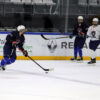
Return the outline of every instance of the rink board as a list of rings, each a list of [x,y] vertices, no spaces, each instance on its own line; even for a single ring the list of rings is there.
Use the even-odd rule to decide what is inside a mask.
[[[68,60],[74,55],[73,51],[74,45],[74,39],[76,38],[71,39],[67,38],[57,39],[53,39],[51,38],[64,37],[68,36],[67,37],[69,36],[67,35],[62,35],[59,33],[44,33],[44,35],[45,37],[50,39],[51,40],[46,40],[42,38],[40,34],[42,33],[34,33],[30,32],[30,33],[25,34],[26,41],[25,42],[24,48],[29,52],[29,54],[33,59],[38,60]],[[2,59],[3,53],[3,47],[6,40],[6,38],[5,40],[7,34],[9,33],[6,32],[0,32],[0,59]],[[84,60],[89,60],[91,55],[91,52],[90,52],[88,44],[89,44],[90,39],[87,39],[83,49],[83,52]],[[22,56],[24,55],[17,49],[17,57],[18,55],[17,59],[22,60],[28,60],[28,58]],[[97,60],[100,60],[100,48],[99,46],[96,52],[97,56]]]

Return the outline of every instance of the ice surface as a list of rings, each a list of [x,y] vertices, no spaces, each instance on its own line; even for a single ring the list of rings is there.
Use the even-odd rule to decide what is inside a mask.
[[[14,64],[7,66],[6,71],[0,71],[0,100],[100,100],[100,64],[99,60],[95,65],[87,65],[87,61],[81,62],[82,63],[67,61],[37,61],[39,64],[46,68],[54,68],[56,69],[52,72],[47,73],[49,74],[45,74],[43,70],[42,70],[35,64],[31,61],[17,61]]]

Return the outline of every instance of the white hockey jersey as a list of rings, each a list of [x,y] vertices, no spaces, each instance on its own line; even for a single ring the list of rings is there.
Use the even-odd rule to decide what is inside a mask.
[[[87,35],[91,37],[91,40],[99,40],[100,38],[100,25],[95,26],[95,28],[93,25],[89,27],[88,30]]]

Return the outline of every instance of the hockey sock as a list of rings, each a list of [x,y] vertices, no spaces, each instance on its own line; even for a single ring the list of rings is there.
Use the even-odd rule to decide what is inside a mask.
[[[77,58],[77,54],[78,50],[77,48],[74,48],[74,57]]]
[[[90,50],[91,54],[91,57],[92,59],[96,58],[96,52],[92,50]]]
[[[16,62],[15,61],[15,59],[13,58],[9,59],[8,57],[4,57],[4,58],[1,62],[1,66],[2,66]]]
[[[3,57],[5,58],[1,60],[1,66],[4,66],[9,62],[9,58],[7,57]]]
[[[78,47],[79,56],[82,57],[82,49]]]
[[[12,56],[10,59],[10,64],[15,62],[16,58],[15,60]]]

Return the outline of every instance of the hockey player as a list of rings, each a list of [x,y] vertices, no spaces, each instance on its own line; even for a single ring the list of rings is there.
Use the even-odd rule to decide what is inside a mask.
[[[100,30],[99,19],[97,18],[93,18],[93,25],[89,27],[87,34],[88,37],[90,37],[89,47],[91,52],[91,61],[87,63],[90,64],[96,63],[96,50],[100,43]]]
[[[82,49],[84,45],[86,39],[86,35],[88,27],[86,23],[85,24],[83,16],[78,16],[78,21],[74,26],[73,34],[69,37],[72,38],[74,36],[75,36],[74,47],[74,58],[71,58],[72,62],[74,60],[82,61],[83,60]],[[77,59],[77,55],[79,52],[79,59]]]
[[[17,31],[14,31],[7,35],[5,44],[3,50],[3,55],[4,57],[1,61],[0,65],[0,69],[5,70],[5,67],[6,65],[14,63],[16,59],[16,48],[17,48],[22,52],[25,57],[29,56],[28,55],[28,53],[25,49],[24,51],[23,45],[25,40],[24,35],[24,34],[26,31],[25,26],[21,25],[20,24],[17,28]]]

